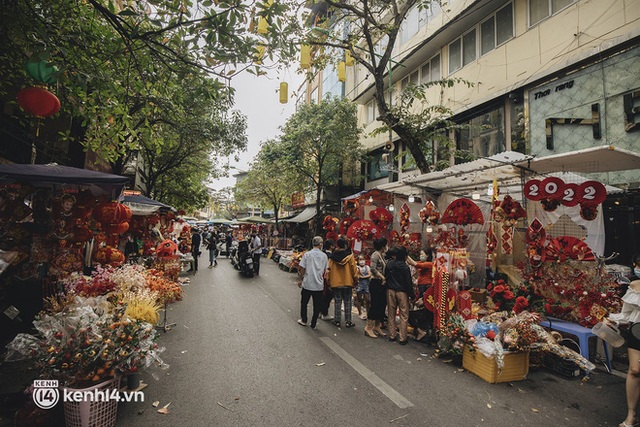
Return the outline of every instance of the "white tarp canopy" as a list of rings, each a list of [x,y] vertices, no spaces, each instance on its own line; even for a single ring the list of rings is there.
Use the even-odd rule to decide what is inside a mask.
[[[309,206],[305,208],[302,212],[295,216],[291,218],[282,220],[283,222],[300,223],[306,222],[310,220],[315,216],[316,212],[316,207],[315,205]]]
[[[603,146],[538,158],[513,151],[508,151],[491,156],[460,164],[443,170],[405,178],[400,181],[381,185],[376,188],[398,194],[407,195],[418,195],[423,191],[429,193],[437,193],[446,192],[466,197],[476,192],[486,197],[486,190],[496,178],[503,194],[506,189],[514,197],[520,193],[524,180],[536,175],[553,176],[571,175],[572,179],[566,182],[581,182],[585,180],[579,173],[596,173],[640,169],[640,154],[612,146]],[[607,186],[607,194],[622,191],[615,187]]]

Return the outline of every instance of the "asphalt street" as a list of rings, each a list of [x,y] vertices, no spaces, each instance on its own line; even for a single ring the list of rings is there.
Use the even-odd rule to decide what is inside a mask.
[[[145,402],[119,404],[118,426],[437,426],[616,426],[625,416],[624,378],[596,371],[587,382],[562,377],[542,369],[528,374],[527,380],[491,385],[456,364],[432,357],[435,349],[411,340],[405,347],[384,339],[370,339],[363,335],[364,322],[354,315],[355,328],[339,329],[328,322],[319,321],[317,330],[298,325],[300,292],[295,282],[297,275],[280,270],[272,260],[263,259],[260,277],[242,278],[225,257],[220,260],[217,268],[206,269],[206,260],[200,259],[204,265],[184,288],[183,301],[169,305],[168,320],[178,324],[160,336],[159,344],[167,348],[162,357],[170,368],[146,370],[142,379],[150,385],[144,390]],[[167,405],[168,413],[163,415],[156,410]]]

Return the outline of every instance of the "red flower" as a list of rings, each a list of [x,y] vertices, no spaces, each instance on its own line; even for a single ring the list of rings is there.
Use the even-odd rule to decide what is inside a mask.
[[[505,291],[505,287],[502,285],[497,285],[493,290],[492,295],[493,295],[504,292]]]
[[[544,305],[545,313],[548,314],[553,314],[553,308],[551,304],[547,303],[545,304]]]
[[[509,290],[504,293],[504,297],[506,300],[510,300],[514,299],[515,295]]]

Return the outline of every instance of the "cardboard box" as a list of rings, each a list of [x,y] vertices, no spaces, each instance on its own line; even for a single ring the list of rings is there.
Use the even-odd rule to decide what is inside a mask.
[[[481,353],[477,351],[472,352],[469,348],[469,346],[465,346],[462,361],[463,368],[475,374],[489,383],[495,383],[517,381],[525,379],[529,368],[529,351],[523,352],[504,352],[504,366],[503,370],[499,372],[496,361],[492,358],[488,358]]]
[[[470,288],[469,291],[472,301],[477,303],[482,304],[484,303],[487,297],[487,291],[486,289],[474,288]]]

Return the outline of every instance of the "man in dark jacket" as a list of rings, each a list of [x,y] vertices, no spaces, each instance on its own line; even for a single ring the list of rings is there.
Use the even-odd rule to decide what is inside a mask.
[[[399,344],[403,345],[407,345],[407,328],[409,315],[410,299],[414,299],[414,293],[410,269],[406,263],[407,251],[405,247],[401,246],[389,251],[391,256],[390,261],[386,264],[385,275],[387,290],[387,309],[388,315],[389,341],[396,341],[398,338],[398,328],[395,322],[396,311],[399,309]]]
[[[202,237],[200,233],[200,230],[193,226],[192,230],[191,242],[191,246],[192,256],[194,260],[193,269],[196,273],[198,269],[198,258],[200,254],[200,248],[202,240]]]

